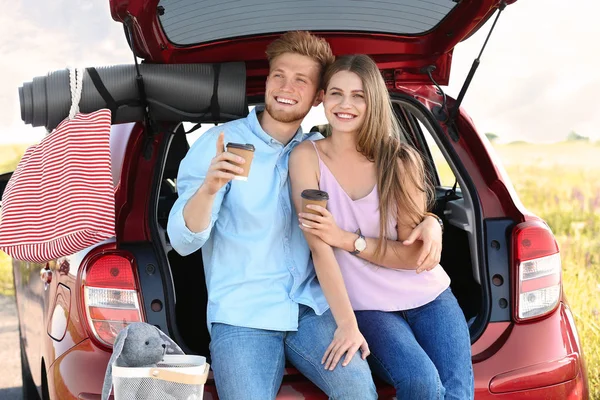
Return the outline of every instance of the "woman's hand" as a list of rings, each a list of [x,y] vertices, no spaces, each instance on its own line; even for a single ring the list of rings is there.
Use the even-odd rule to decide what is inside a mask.
[[[343,355],[346,354],[342,366],[344,367],[349,364],[356,352],[360,349],[362,354],[361,359],[366,359],[370,352],[367,342],[356,325],[350,325],[346,326],[339,326],[334,333],[334,337],[324,354],[321,364],[325,364],[325,370],[334,370]]]
[[[318,212],[322,215],[317,215],[305,212],[297,214],[299,215],[300,228],[304,231],[314,234],[326,243],[333,247],[343,247],[341,242],[345,231],[338,227],[331,213],[326,208],[316,205],[310,204],[305,207]]]
[[[441,256],[442,246],[442,231],[439,222],[434,218],[428,215],[420,224],[415,227],[407,239],[402,242],[406,246],[412,245],[417,239],[424,243],[417,261],[417,267],[416,272],[419,273],[433,269],[439,264]]]

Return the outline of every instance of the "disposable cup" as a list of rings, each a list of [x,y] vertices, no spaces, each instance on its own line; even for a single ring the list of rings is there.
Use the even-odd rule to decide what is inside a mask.
[[[253,159],[255,148],[252,144],[228,143],[227,146],[227,151],[231,153],[235,154],[245,159],[245,163],[241,164],[233,163],[244,169],[242,173],[238,174],[233,179],[247,182],[250,171],[251,164]]]
[[[326,208],[327,202],[329,198],[328,193],[324,191],[313,189],[308,189],[301,192],[302,202],[302,208],[303,212],[312,214],[317,215],[322,215],[317,211],[306,207],[309,205],[318,205]]]

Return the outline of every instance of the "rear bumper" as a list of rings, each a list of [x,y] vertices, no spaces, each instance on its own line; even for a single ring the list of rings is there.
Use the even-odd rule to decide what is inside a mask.
[[[573,319],[567,305],[560,304],[559,309],[548,318],[527,324],[514,325],[510,334],[495,353],[473,365],[475,380],[475,396],[476,400],[509,399],[513,400],[528,399],[549,399],[588,400],[589,396],[585,365]],[[96,347],[88,338],[66,352],[51,365],[48,371],[49,394],[51,400],[95,400],[100,398],[106,367],[111,354]],[[313,385],[304,378],[300,375],[285,377],[278,399],[325,399],[324,395]],[[215,387],[210,380],[205,387],[205,400],[217,399]],[[393,398],[393,388],[387,387],[380,390],[380,399]]]
[[[474,364],[475,386],[475,396],[476,400],[493,399],[552,399],[587,400],[589,397],[585,364],[573,318],[567,305],[561,303],[557,311],[545,319],[527,324],[515,324],[506,340],[496,352],[484,360]]]

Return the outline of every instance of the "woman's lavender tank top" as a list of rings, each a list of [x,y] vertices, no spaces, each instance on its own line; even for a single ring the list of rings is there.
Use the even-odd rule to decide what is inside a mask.
[[[433,300],[449,286],[451,280],[440,265],[429,271],[418,274],[413,270],[398,270],[386,268],[373,264],[338,248],[334,248],[334,253],[341,270],[351,303],[354,310],[370,310],[395,311],[416,308]],[[320,157],[316,144],[312,142],[319,160],[320,177],[319,188],[329,194],[327,208],[332,214],[338,226],[345,231],[356,232],[359,228],[364,237],[379,238],[379,215],[377,186],[369,194],[361,199],[353,200],[349,197]],[[397,240],[396,223],[390,219],[388,231],[390,240]]]

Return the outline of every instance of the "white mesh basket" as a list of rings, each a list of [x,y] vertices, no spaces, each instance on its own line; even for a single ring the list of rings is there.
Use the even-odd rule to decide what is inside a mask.
[[[210,367],[205,358],[200,356],[182,355],[165,355],[164,360],[154,368],[137,368],[113,366],[112,372],[115,400],[202,400],[204,389]]]

